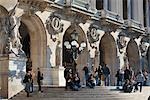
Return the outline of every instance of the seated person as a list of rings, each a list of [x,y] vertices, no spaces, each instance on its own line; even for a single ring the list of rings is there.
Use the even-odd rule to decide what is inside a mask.
[[[80,83],[80,79],[78,75],[76,73],[73,78],[73,90],[79,90],[80,86],[81,87]]]
[[[66,89],[68,89],[68,85],[70,89],[73,89],[73,84],[72,75],[73,74],[69,73],[66,79]]]
[[[92,74],[90,74],[89,79],[88,77],[87,84],[86,85],[91,88],[94,88],[95,87],[94,78]]]
[[[125,82],[125,84],[123,86],[123,91],[127,93],[131,93],[133,88],[133,86],[131,82],[127,79]]]

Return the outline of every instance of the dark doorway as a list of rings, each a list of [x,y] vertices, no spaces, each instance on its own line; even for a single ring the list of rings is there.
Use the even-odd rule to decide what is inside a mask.
[[[26,70],[26,71],[31,70],[32,65],[31,56],[30,48],[30,44],[31,40],[30,42],[30,37],[28,29],[26,25],[25,24],[21,22],[21,26],[19,27],[19,31],[22,38],[21,37],[22,48],[25,53],[27,57]]]

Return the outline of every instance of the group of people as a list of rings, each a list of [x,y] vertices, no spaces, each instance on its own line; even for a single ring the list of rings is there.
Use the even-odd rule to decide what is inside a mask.
[[[130,68],[132,67],[127,67],[124,69],[120,69],[116,72],[115,76],[117,80],[116,81],[117,89],[121,90],[120,89],[120,87],[122,87],[121,91],[122,90],[129,93],[133,91],[136,92],[138,90],[140,90],[141,93],[142,91],[142,86],[145,85],[149,77],[148,76],[148,72],[146,70],[140,71],[136,73]],[[91,67],[91,69],[88,68],[90,67],[84,66],[83,68],[84,76],[84,80],[83,85],[85,84],[86,86],[90,88],[94,88],[96,86],[110,86],[110,70],[108,65],[106,64],[102,65],[104,66],[98,66],[98,68]],[[72,69],[68,69],[66,68],[64,72],[64,76],[66,80],[66,87],[64,88],[68,89],[68,87],[73,90],[79,90],[81,88],[79,72],[72,73]],[[139,89],[138,89],[138,85],[141,88]]]
[[[78,73],[77,72],[73,74],[72,69],[70,69],[66,68],[64,71],[64,77],[66,81],[66,85],[65,87],[66,91],[68,88],[73,90],[78,91],[81,87],[80,82],[80,78]]]
[[[29,97],[29,94],[33,92],[34,88],[33,90],[34,86],[33,88],[33,82],[35,75],[32,70],[33,69],[29,70],[28,70],[23,80],[23,82],[25,85],[25,92],[27,93],[27,97]],[[38,91],[41,92],[42,92],[41,87],[42,82],[43,78],[43,74],[41,73],[40,68],[37,68],[37,77]]]
[[[137,90],[141,90],[139,91],[142,92],[142,87],[144,84],[145,86],[148,79],[148,72],[146,70],[140,71],[136,73],[129,67],[127,69],[127,66],[125,70],[120,69],[118,70],[116,75],[117,79],[117,87],[118,89],[120,85],[121,86],[124,88],[122,88],[124,92],[128,92],[129,93],[133,91],[136,92]],[[140,86],[140,89],[138,89],[138,86]]]
[[[110,71],[108,65],[105,64],[104,67],[99,66],[98,68],[94,69],[92,70],[94,71],[88,70],[90,69],[86,66],[84,66],[82,70],[83,70],[84,74],[84,78],[85,82],[83,82],[86,86],[90,88],[94,88],[94,87],[99,85],[99,86],[103,84],[104,85],[109,86],[110,84]],[[79,72],[76,71],[74,74],[72,71],[72,69],[66,68],[65,67],[64,76],[64,77],[66,81],[66,87],[64,88],[68,89],[68,87],[73,90],[79,90],[81,88],[80,79]]]
[[[102,68],[102,66],[97,66],[99,67],[95,69],[92,67],[93,72],[92,70],[91,72],[87,66],[84,66],[83,70],[85,75],[86,86],[92,87],[97,86],[103,85],[108,86],[110,85],[110,71],[108,65],[105,64]]]

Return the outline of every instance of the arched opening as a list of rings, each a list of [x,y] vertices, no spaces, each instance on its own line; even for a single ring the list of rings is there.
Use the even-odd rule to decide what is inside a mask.
[[[22,49],[25,53],[27,58],[26,69],[26,71],[31,70],[32,65],[31,58],[30,45],[31,43],[30,38],[29,31],[27,27],[24,23],[21,22],[21,27],[20,25],[19,30],[21,37]]]
[[[109,33],[105,33],[100,42],[100,46],[99,44],[100,48],[99,47],[100,51],[100,64],[103,68],[104,64],[107,64],[110,70],[110,81],[111,85],[115,85],[115,75],[117,71],[119,64],[117,62],[117,53],[115,41],[111,34]]]
[[[23,45],[23,48],[22,48],[26,54],[26,55],[28,58],[27,67],[31,67],[32,65],[32,69],[35,70],[36,70],[37,67],[42,68],[46,67],[46,34],[44,26],[42,22],[38,16],[34,15],[29,16],[29,15],[24,14],[21,18],[22,18],[21,21],[22,24],[21,25],[19,31],[22,37],[21,41]]]
[[[85,34],[81,28],[81,27],[77,25],[73,26],[75,25],[71,25],[66,31],[63,38],[63,62],[62,62],[64,67],[65,65],[68,68],[74,69],[73,70],[74,73],[77,69],[81,78],[82,81],[83,72],[82,74],[82,70],[83,68],[87,63],[88,59],[88,55],[87,42]],[[72,45],[71,42],[75,40],[76,42],[77,40],[77,42],[79,46],[79,47],[74,48],[74,46],[71,46]],[[71,47],[72,48],[68,48],[65,43],[67,41],[68,41],[70,45]],[[85,44],[83,50],[81,50],[81,47],[80,49],[82,43],[85,43],[86,45],[85,47]],[[76,34],[77,35],[77,39],[74,39],[72,36],[72,34]]]
[[[135,72],[135,75],[140,69],[140,57],[138,47],[136,43],[133,39],[131,39],[128,44],[126,52],[127,52],[128,63],[130,68]]]

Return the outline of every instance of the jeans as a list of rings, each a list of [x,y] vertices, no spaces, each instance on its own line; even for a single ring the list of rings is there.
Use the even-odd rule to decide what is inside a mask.
[[[110,75],[106,75],[105,78],[105,86],[109,86],[110,84]]]

